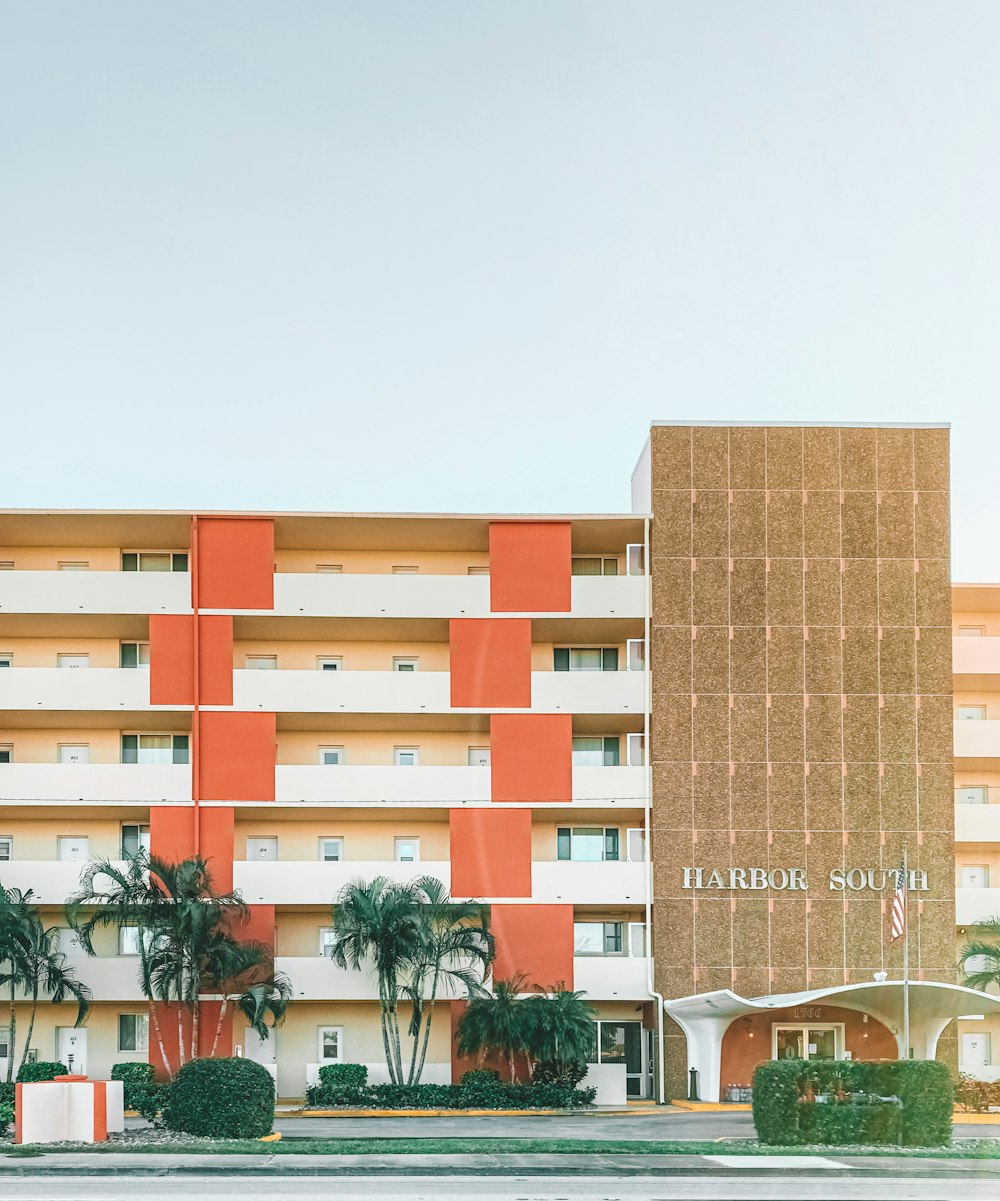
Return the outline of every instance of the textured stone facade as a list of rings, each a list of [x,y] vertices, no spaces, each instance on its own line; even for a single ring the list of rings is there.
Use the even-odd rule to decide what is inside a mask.
[[[831,869],[895,869],[906,847],[911,868],[927,872],[927,890],[911,908],[910,965],[913,978],[955,981],[951,630],[949,555],[949,432],[945,428],[740,426],[654,426],[651,432],[652,540],[652,739],[655,986],[667,998],[728,988],[748,997],[869,980],[878,969],[901,976],[901,944],[889,944],[886,909],[891,892],[830,890]],[[684,889],[683,868],[729,868],[804,869],[807,889]],[[684,1038],[673,1024],[668,1032],[668,1094],[683,1085]]]

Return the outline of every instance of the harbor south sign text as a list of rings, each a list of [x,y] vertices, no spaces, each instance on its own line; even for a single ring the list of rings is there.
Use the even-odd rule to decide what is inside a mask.
[[[697,867],[684,867],[682,888],[686,890],[742,890],[753,891],[769,889],[781,891],[806,891],[809,886],[805,868],[787,868],[733,867],[724,869]],[[895,871],[885,868],[832,868],[827,876],[828,889],[835,892],[895,891]],[[920,870],[910,870],[908,874],[908,889],[915,892],[928,891],[927,872]]]

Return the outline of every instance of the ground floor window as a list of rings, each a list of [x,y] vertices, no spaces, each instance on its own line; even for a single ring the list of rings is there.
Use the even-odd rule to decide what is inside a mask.
[[[123,1052],[148,1052],[148,1028],[149,1020],[147,1014],[130,1013],[132,1014],[120,1014],[118,1020],[118,1051]]]
[[[338,1063],[343,1062],[343,1027],[320,1027],[318,1033],[319,1052],[318,1056],[321,1063]]]
[[[776,1059],[842,1059],[844,1054],[844,1024],[810,1024],[806,1025],[773,1025],[772,1030],[772,1057]]]

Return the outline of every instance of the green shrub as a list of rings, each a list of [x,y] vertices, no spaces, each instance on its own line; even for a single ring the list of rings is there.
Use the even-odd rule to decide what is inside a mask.
[[[56,1076],[69,1074],[67,1067],[63,1063],[44,1061],[30,1063],[24,1063],[18,1072],[16,1080],[23,1083],[49,1081],[53,1080]]]
[[[197,1059],[182,1067],[170,1087],[163,1115],[166,1127],[171,1130],[215,1138],[259,1138],[271,1132],[273,1123],[275,1095],[273,1078],[263,1066],[245,1058]]]
[[[500,1078],[498,1070],[492,1069],[474,1069],[465,1072],[461,1077],[460,1085],[465,1087],[488,1086],[499,1082]]]
[[[938,1146],[950,1142],[953,1088],[946,1066],[935,1061],[889,1061],[885,1062],[780,1060],[759,1065],[753,1079],[753,1117],[759,1140],[769,1145],[790,1145],[813,1142],[837,1145],[894,1143],[899,1141],[908,1146]],[[814,1094],[828,1094],[828,1103],[808,1103],[802,1099],[810,1086]],[[901,1103],[879,1101],[883,1097],[897,1097]]]
[[[5,1102],[0,1104],[0,1135],[5,1134],[11,1124],[15,1119],[15,1105]]]
[[[582,1082],[587,1072],[587,1065],[584,1061],[570,1060],[545,1060],[536,1064],[532,1076],[532,1083],[541,1085],[550,1084],[557,1084],[572,1089]]]
[[[342,1100],[344,1090],[321,1083],[306,1090],[307,1107],[322,1108],[348,1105],[385,1110],[424,1109],[508,1109],[527,1110],[544,1108],[565,1109],[583,1108],[593,1103],[597,1090],[572,1088],[556,1084],[511,1084],[500,1081],[496,1074],[489,1072],[472,1072],[464,1074],[461,1085],[430,1084],[410,1085],[377,1084],[360,1089],[360,1100],[347,1102]]]
[[[5,1081],[0,1082],[0,1105],[15,1105],[16,1097],[16,1085],[13,1081],[9,1083]]]
[[[978,1079],[968,1074],[962,1073],[955,1089],[955,1101],[965,1112],[985,1113],[993,1106],[1000,1105],[1000,1081],[987,1081]]]
[[[155,1122],[164,1108],[169,1090],[169,1084],[155,1081],[153,1065],[147,1063],[128,1062],[113,1065],[110,1079],[124,1082],[124,1106],[126,1110],[133,1110],[141,1117],[151,1122]]]

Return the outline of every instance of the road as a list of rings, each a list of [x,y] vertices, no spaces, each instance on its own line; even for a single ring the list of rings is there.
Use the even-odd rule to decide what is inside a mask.
[[[852,1180],[847,1172],[818,1170],[807,1176],[746,1174],[741,1175],[650,1178],[606,1177],[599,1178],[526,1176],[459,1178],[361,1177],[315,1178],[291,1177],[220,1177],[143,1178],[128,1182],[124,1179],[87,1177],[2,1179],[3,1201],[119,1201],[131,1191],[150,1201],[218,1201],[233,1197],[243,1201],[365,1201],[465,1201],[474,1194],[476,1201],[722,1201],[886,1201],[997,1201],[997,1179],[962,1178],[908,1179],[886,1174]]]

